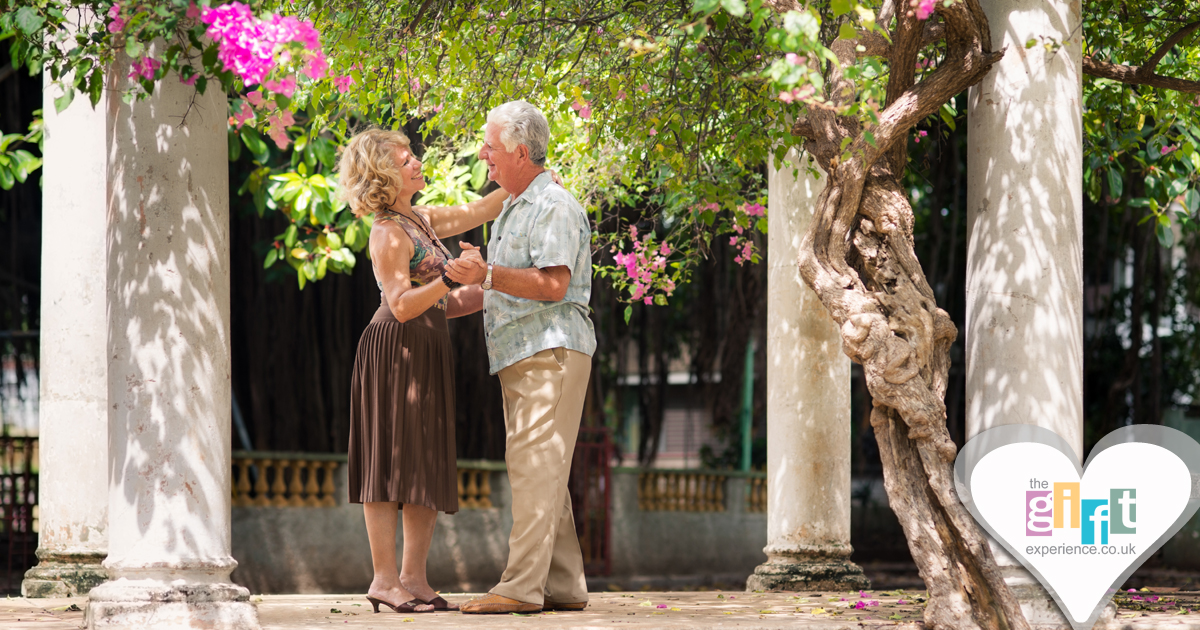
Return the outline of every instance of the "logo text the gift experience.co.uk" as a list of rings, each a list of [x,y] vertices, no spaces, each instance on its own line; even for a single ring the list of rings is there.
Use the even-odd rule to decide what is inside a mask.
[[[1057,529],[1067,535],[1071,529],[1079,530],[1079,545],[1063,544],[1040,546],[1030,545],[1025,552],[1036,555],[1079,554],[1123,554],[1136,553],[1131,544],[1120,547],[1108,544],[1110,537],[1136,533],[1137,517],[1137,490],[1133,488],[1110,488],[1106,499],[1083,499],[1080,482],[1052,482],[1030,478],[1030,490],[1026,490],[1025,521],[1027,537],[1052,537]]]

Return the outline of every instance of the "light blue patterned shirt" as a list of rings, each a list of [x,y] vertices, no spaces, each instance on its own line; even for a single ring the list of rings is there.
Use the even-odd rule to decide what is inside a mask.
[[[592,270],[590,242],[591,230],[586,212],[574,197],[544,172],[536,177],[522,194],[514,199],[510,196],[493,226],[488,248],[488,262],[504,267],[517,268],[568,266],[572,275],[563,301],[554,302],[526,299],[491,290],[484,293],[484,323],[487,349],[492,374],[542,350],[561,347],[592,355],[597,347],[593,325],[588,316]]]

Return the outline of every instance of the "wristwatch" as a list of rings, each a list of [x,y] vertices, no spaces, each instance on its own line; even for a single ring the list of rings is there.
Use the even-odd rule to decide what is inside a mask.
[[[480,285],[483,290],[491,290],[493,285],[492,278],[493,264],[489,263],[487,266],[487,272],[486,276],[484,280]]]

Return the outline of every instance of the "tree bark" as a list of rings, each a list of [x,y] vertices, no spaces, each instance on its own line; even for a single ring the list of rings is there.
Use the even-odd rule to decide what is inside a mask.
[[[886,54],[890,72],[887,98],[877,124],[863,127],[856,118],[836,116],[836,108],[854,102],[854,85],[835,67],[827,84],[826,107],[814,107],[793,127],[828,177],[800,251],[800,272],[841,328],[844,352],[862,366],[874,406],[870,419],[879,445],[889,501],[905,531],[910,549],[931,595],[924,616],[929,628],[1028,630],[1029,626],[990,553],[988,541],[956,495],[951,468],[957,450],[947,431],[944,400],[950,363],[949,349],[958,332],[947,313],[939,307],[913,250],[913,211],[898,181],[907,161],[906,143],[911,128],[982,77],[1004,52],[992,52],[987,19],[977,0],[967,0],[948,7],[939,2],[936,13],[943,26],[946,54],[938,69],[916,82],[915,65],[927,28],[910,13],[900,13]],[[836,40],[832,47],[843,68],[854,62],[856,41]]]

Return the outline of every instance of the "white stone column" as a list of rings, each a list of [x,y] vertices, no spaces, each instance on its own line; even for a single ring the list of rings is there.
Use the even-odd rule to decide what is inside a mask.
[[[981,0],[990,23],[993,49],[1007,47],[1007,54],[969,94],[968,212],[969,230],[966,285],[966,426],[968,438],[988,428],[1009,424],[1032,424],[1052,429],[1082,455],[1083,400],[1082,257],[1081,7],[1079,0]],[[1031,623],[1066,623],[1038,583],[1014,560],[993,543],[993,548]],[[1057,51],[1048,51],[1042,43],[1061,43]],[[1039,45],[1024,47],[1031,38]]]
[[[824,183],[809,176],[793,149],[779,170],[769,164],[768,261],[767,418],[768,528],[767,561],[748,578],[747,590],[850,590],[869,586],[861,568],[850,561],[851,489],[851,362],[842,351],[839,329],[815,294],[804,284],[798,269],[799,247]]]
[[[52,101],[59,94],[47,79],[44,95],[45,126],[43,176],[40,386],[39,440],[40,444],[38,565],[27,572],[21,586],[25,597],[66,597],[83,595],[107,578],[101,563],[107,552],[108,389],[107,366],[105,208],[106,186],[106,118],[103,108],[95,109],[82,97],[59,115]]]
[[[169,628],[254,629],[259,625],[247,590],[228,582],[236,563],[230,555],[230,490],[229,226],[226,127],[227,107],[222,90],[212,87],[201,97],[172,74],[161,81],[151,99],[124,104],[119,91],[127,85],[128,59],[113,66],[105,104],[110,122],[108,146],[108,319],[110,472],[108,582],[90,591],[87,615],[89,628]]]

